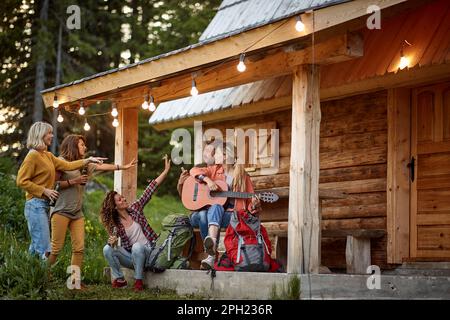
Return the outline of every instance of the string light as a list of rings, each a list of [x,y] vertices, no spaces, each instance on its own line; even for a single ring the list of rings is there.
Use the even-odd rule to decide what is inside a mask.
[[[141,106],[143,108],[141,109],[147,110],[149,108],[148,99],[149,99],[147,94],[145,97],[145,99]]]
[[[85,113],[84,104],[82,100],[80,103],[80,107],[78,111],[78,112],[80,115],[84,115]]]
[[[86,121],[84,125],[84,129],[85,131],[89,131],[90,130],[90,126],[88,122],[87,123],[87,118]]]
[[[57,120],[60,124],[61,123],[65,120],[64,119],[61,114],[60,112],[57,118]]]
[[[190,92],[191,96],[197,96],[199,92],[196,86],[196,83],[194,77],[192,80],[192,87]]]
[[[117,118],[114,118],[113,122],[112,123],[113,127],[118,127],[119,126],[119,122]]]
[[[57,97],[57,96],[55,93],[53,104],[53,108],[56,109],[59,107],[59,103]]]
[[[240,72],[244,72],[246,70],[246,66],[244,62],[245,56],[245,55],[243,52],[240,56],[240,58],[239,62],[237,66],[237,70]]]
[[[156,107],[154,103],[154,99],[152,95],[150,95],[150,98],[149,111],[154,112],[156,109]]]
[[[116,105],[116,103],[113,103],[112,106],[111,116],[112,115],[115,119],[118,115],[118,111]]]
[[[305,26],[301,19],[300,15],[296,17],[297,23],[296,21],[295,29],[299,32],[303,32],[305,30]]]

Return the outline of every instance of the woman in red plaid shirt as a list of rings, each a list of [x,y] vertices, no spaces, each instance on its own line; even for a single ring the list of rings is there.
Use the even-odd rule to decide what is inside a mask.
[[[127,202],[126,198],[114,191],[109,192],[103,202],[100,215],[103,224],[109,235],[108,244],[103,248],[103,253],[111,268],[113,280],[112,286],[115,288],[121,288],[128,285],[121,270],[122,266],[135,270],[135,279],[134,290],[139,291],[143,290],[143,274],[147,257],[151,252],[150,248],[157,238],[156,234],[150,226],[143,212],[145,206],[149,201],[156,188],[161,184],[166,177],[170,169],[170,161],[165,154],[165,169],[155,180],[151,180],[140,198],[135,201],[130,205]]]

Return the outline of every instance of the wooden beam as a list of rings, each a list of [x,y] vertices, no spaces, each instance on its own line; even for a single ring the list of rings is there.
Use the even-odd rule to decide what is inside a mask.
[[[450,69],[450,62],[447,63],[420,67],[416,67],[406,70],[401,70],[395,73],[388,73],[384,75],[349,83],[338,83],[328,88],[321,88],[320,95],[322,101],[333,100],[364,93],[386,89],[413,86],[420,84],[421,85],[438,81],[449,79]]]
[[[388,263],[402,263],[403,258],[409,258],[409,242],[410,194],[409,171],[408,166],[410,155],[410,145],[411,141],[410,136],[410,112],[411,108],[410,95],[410,89],[390,89],[388,92],[388,141],[387,198],[387,228],[388,234],[387,253]]]
[[[116,129],[115,146],[115,164],[125,164],[130,162],[133,158],[137,159],[138,143],[138,109],[124,108],[124,104],[118,104],[119,116],[118,114],[119,125]],[[124,196],[127,200],[129,204],[136,199],[137,179],[137,166],[124,171],[114,171],[114,190]]]
[[[309,44],[306,48],[295,51],[279,49],[273,50],[262,59],[255,61],[246,61],[247,70],[243,74],[236,70],[236,61],[226,62],[216,68],[197,73],[196,80],[196,85],[200,93],[223,89],[268,78],[289,74],[296,65],[312,63],[319,64],[328,64],[363,56],[363,41],[361,35],[356,33],[346,33],[341,35],[332,37],[315,44],[314,53]],[[160,86],[150,89],[156,103],[182,98],[190,95],[191,81],[191,74],[184,74],[162,81]],[[115,99],[126,99],[127,107],[138,107],[142,104],[144,96],[149,93],[149,85],[140,85],[114,94]],[[108,91],[105,95],[96,97],[97,99],[106,98],[112,94]],[[85,102],[85,106],[95,103],[95,99]],[[64,106],[70,101],[61,100],[59,105]],[[83,97],[81,91],[76,97]]]
[[[291,150],[290,183],[288,242],[288,258],[287,273],[318,273],[320,264],[320,226],[319,203],[319,152],[320,122],[321,118],[319,92],[319,77],[320,71],[319,66],[304,65],[297,68],[293,75],[292,131]]]

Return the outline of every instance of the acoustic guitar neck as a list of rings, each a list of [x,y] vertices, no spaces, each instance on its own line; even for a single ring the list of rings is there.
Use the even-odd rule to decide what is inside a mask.
[[[217,197],[237,198],[241,198],[246,199],[251,198],[257,194],[255,193],[242,192],[224,191],[214,191],[209,193],[212,194],[210,195]]]

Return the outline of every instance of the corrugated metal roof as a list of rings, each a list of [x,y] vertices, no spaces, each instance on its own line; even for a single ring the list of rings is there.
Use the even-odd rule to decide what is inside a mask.
[[[216,15],[200,37],[200,41],[208,40],[241,30],[247,29],[265,24],[309,10],[349,1],[337,0],[224,0],[220,6]]]
[[[200,43],[204,42],[208,42],[279,20],[308,10],[324,7],[339,3],[348,2],[348,0],[224,0],[221,4],[217,13],[200,38]],[[188,97],[167,102],[161,103],[153,114],[150,120],[150,124],[154,124],[171,121],[217,111],[246,103],[260,101],[258,100],[273,98],[276,92],[272,95],[268,94],[262,95],[257,89],[263,86],[267,87],[272,80],[269,79],[239,86],[199,95],[195,97]]]
[[[275,22],[305,11],[351,1],[352,0],[224,0],[219,8],[218,12],[200,38],[198,43],[194,44],[156,56],[145,59],[138,62],[85,77],[81,79],[42,90],[41,94],[54,91],[62,88],[74,85],[113,73],[131,68],[190,50],[243,32],[252,29],[260,27],[266,24]],[[277,8],[275,13],[269,10]],[[262,7],[265,9],[258,13]],[[242,12],[245,8],[245,14]]]
[[[364,37],[364,56],[357,59],[324,66],[321,72],[321,88],[328,88],[390,73],[397,72],[401,46],[405,39],[412,43],[412,47],[405,47],[405,54],[411,58],[410,69],[435,64],[450,63],[450,6],[447,0],[441,0],[422,7],[421,10],[407,11],[384,22],[382,30],[373,30],[363,29]],[[290,95],[292,86],[292,76],[284,76],[203,94],[196,97],[189,97],[160,104],[150,119],[150,123],[154,124],[171,121],[217,111],[257,101]],[[433,17],[430,22],[429,17]]]
[[[283,76],[275,78],[267,79],[234,87],[224,89],[201,94],[197,96],[184,98],[161,103],[152,115],[150,122],[152,125],[163,122],[174,121],[180,119],[187,118],[203,114],[211,113],[245,104],[252,103],[268,99],[289,95],[291,91],[292,82],[289,80],[292,78]],[[287,77],[289,81],[285,81]]]

